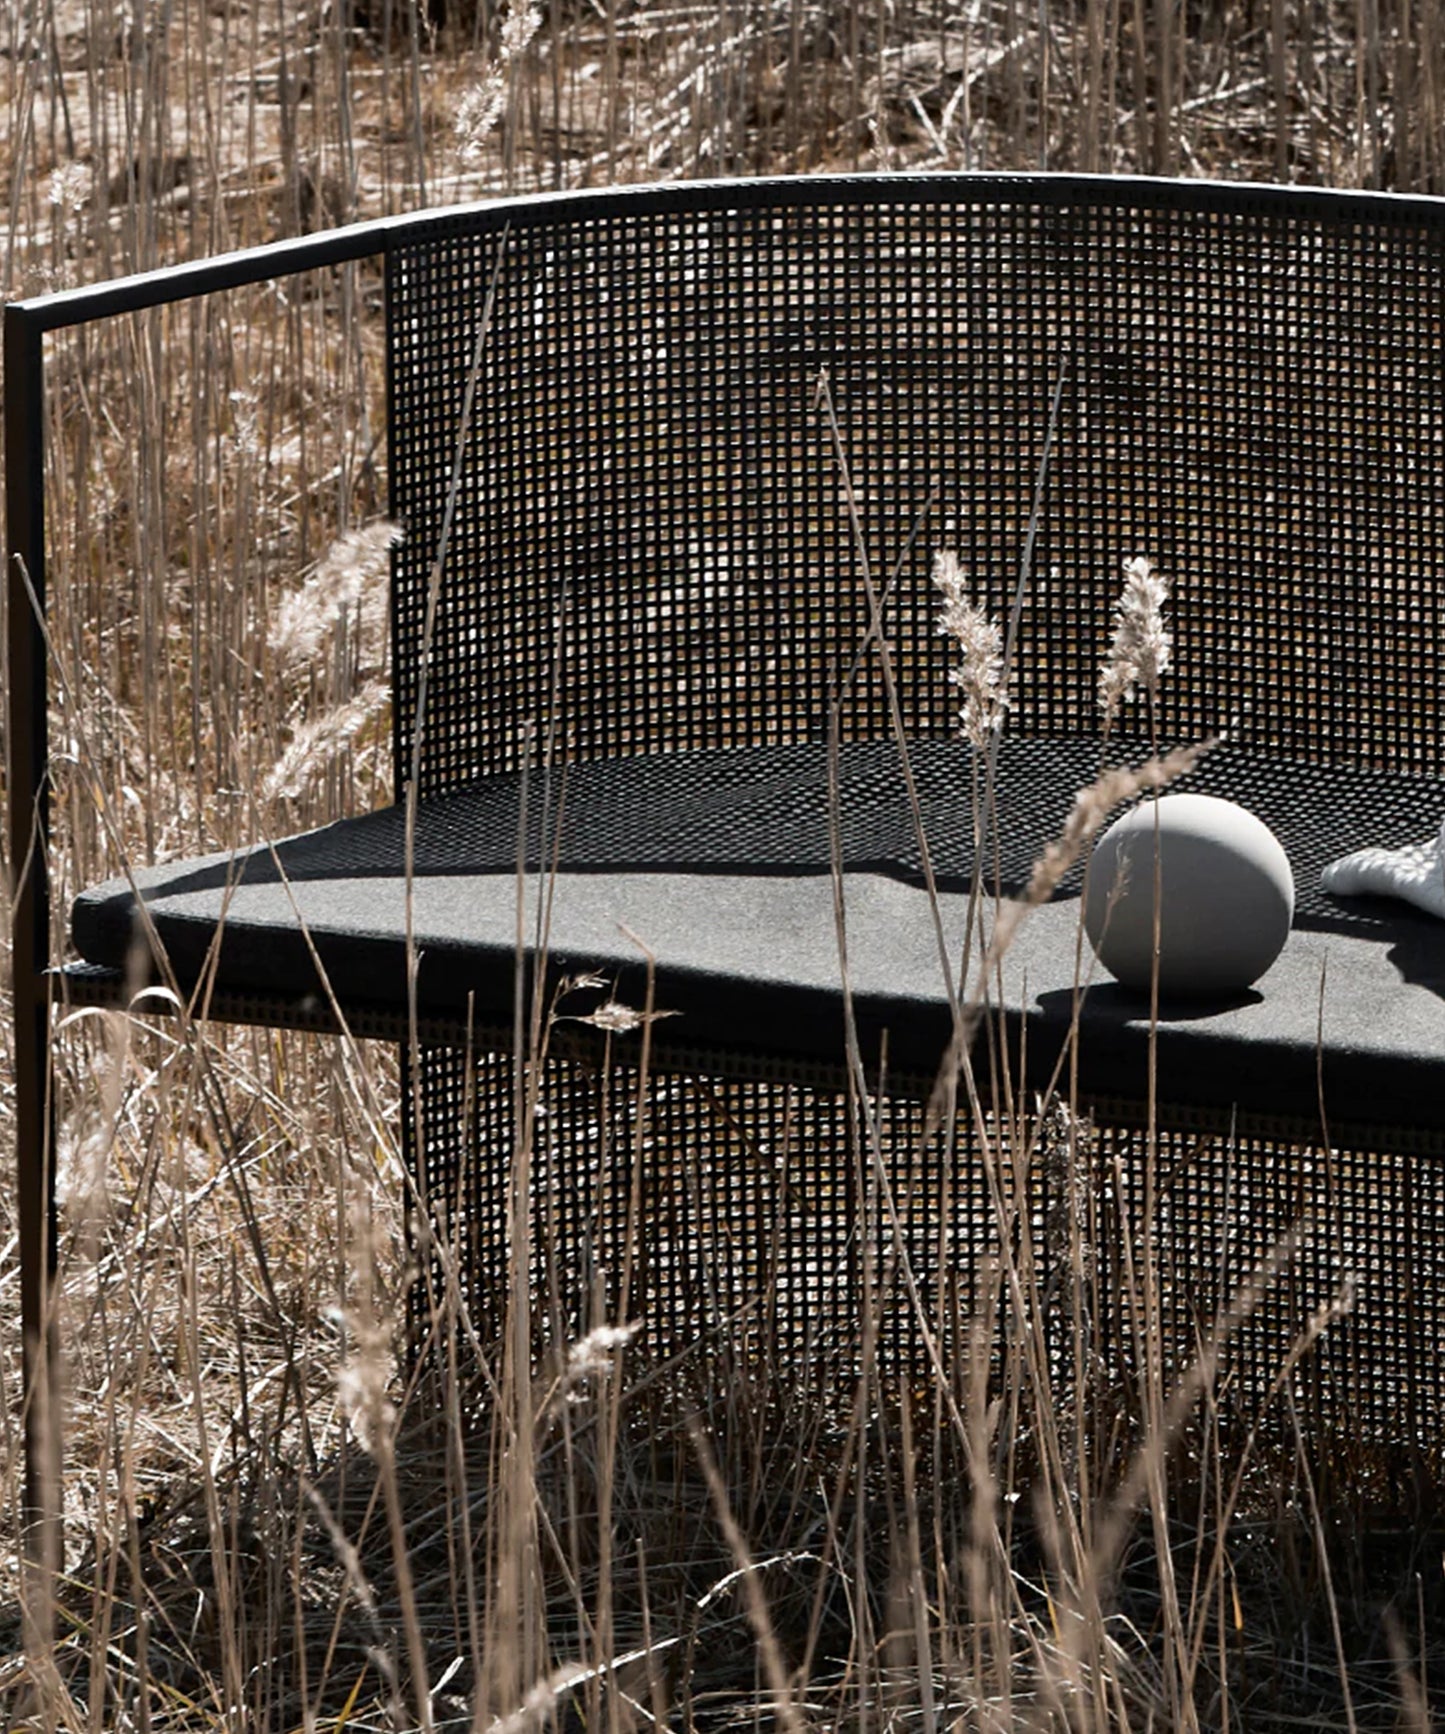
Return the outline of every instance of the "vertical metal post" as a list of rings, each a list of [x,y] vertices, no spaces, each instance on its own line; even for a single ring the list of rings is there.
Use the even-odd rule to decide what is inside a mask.
[[[393,222],[382,220],[9,305],[4,308],[4,424],[6,533],[8,785],[7,837],[11,875],[18,1206],[21,1270],[26,1466],[23,1520],[28,1645],[48,1645],[54,1630],[53,1576],[61,1564],[62,1441],[55,1304],[57,1233],[54,1197],[54,1111],[51,1061],[48,716],[45,608],[44,341],[48,332],[375,255],[384,247]]]
[[[53,1576],[61,1564],[60,1497],[61,1432],[56,1393],[57,1349],[53,1297],[56,1257],[48,970],[50,955],[47,667],[45,637],[36,607],[44,608],[44,473],[43,326],[17,306],[6,306],[4,327],[7,554],[8,844],[11,879],[17,1162],[26,1448],[25,1529],[29,1642],[45,1642],[51,1629]]]

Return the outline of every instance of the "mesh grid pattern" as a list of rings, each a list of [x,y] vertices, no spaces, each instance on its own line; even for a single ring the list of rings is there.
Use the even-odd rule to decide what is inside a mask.
[[[1096,685],[1124,556],[1150,554],[1174,581],[1175,664],[1162,691],[1161,734],[1172,742],[1228,730],[1253,760],[1417,779],[1436,809],[1441,767],[1445,213],[1431,203],[1213,187],[940,177],[665,189],[446,217],[400,234],[389,259],[394,491],[408,534],[395,557],[396,747],[403,774],[417,748],[426,799],[520,768],[547,735],[569,761],[824,741],[835,694],[845,740],[884,739],[890,727],[878,656],[860,654],[868,622],[862,561],[882,587],[907,733],[948,737],[955,708],[928,570],[936,548],[958,549],[989,612],[1007,613],[1062,379],[1013,690],[1015,737],[1097,738]],[[1350,1277],[1358,1303],[1295,1379],[1305,1414],[1351,1437],[1438,1442],[1445,1395],[1445,1168],[1425,1158],[1161,1133],[1156,1217],[1171,1366],[1183,1366],[1216,1305],[1305,1216],[1311,1237],[1229,1349],[1241,1413],[1252,1415],[1304,1320]],[[719,1074],[651,1086],[639,1192],[648,1222],[628,1302],[659,1353],[698,1340],[740,1310],[758,1353],[792,1355],[830,1380],[851,1371],[862,1293],[884,1250],[844,1097]],[[626,1067],[610,1084],[558,1062],[535,1180],[538,1304],[561,1333],[582,1328],[593,1279],[616,1305],[632,1178]],[[471,1278],[483,1333],[497,1325],[511,1147],[510,1061],[424,1050],[424,1127],[411,1138]],[[896,1108],[886,1144],[924,1290],[966,1314],[975,1264],[998,1231],[976,1154],[920,1145],[917,1109]],[[1096,1184],[1102,1258],[1147,1214],[1138,1140],[1106,1131]],[[422,741],[415,734],[429,575],[449,521]],[[918,1337],[897,1299],[884,1312],[889,1350],[917,1367]],[[1044,1233],[1047,1188],[1032,1176],[1024,1214]],[[475,411],[457,442],[475,354]],[[566,1290],[546,1299],[544,1270],[561,1268]],[[941,1223],[956,1254],[939,1276]]]
[[[396,494],[408,529],[397,585],[399,750],[409,762],[428,574],[439,547],[471,359],[480,354],[432,661],[422,781],[425,794],[519,764],[527,729],[557,724],[570,757],[824,738],[830,697],[862,640],[867,608],[839,462],[817,392],[826,369],[870,568],[885,583],[906,728],[916,737],[948,733],[952,703],[928,573],[933,549],[958,547],[993,613],[1004,610],[1019,567],[1055,382],[1065,378],[1013,697],[1021,733],[1095,733],[1094,688],[1123,556],[1148,552],[1174,578],[1177,649],[1160,725],[1171,739],[1232,729],[1242,744],[1315,763],[1435,773],[1441,761],[1440,566],[1445,520],[1435,484],[1445,447],[1441,330],[1445,220],[1435,207],[1184,188],[1079,191],[1068,183],[900,181],[768,192],[711,189],[462,216],[409,232],[391,259]],[[852,683],[844,732],[871,739],[888,726],[876,657]],[[479,352],[483,310],[495,282],[495,312]]]
[[[1184,1375],[1217,1323],[1291,1229],[1301,1244],[1223,1345],[1219,1386],[1226,1418],[1245,1430],[1267,1417],[1270,1389],[1312,1316],[1349,1290],[1354,1303],[1291,1376],[1296,1403],[1315,1428],[1358,1443],[1370,1461],[1439,1476],[1445,1293],[1435,1224],[1445,1212],[1445,1170],[1438,1160],[1377,1152],[1340,1156],[1224,1133],[1160,1132],[1151,1183],[1143,1139],[1111,1126],[1099,1130],[1073,1184],[1042,1142],[1015,1159],[996,1122],[986,1148],[961,1118],[952,1140],[926,1133],[923,1101],[898,1095],[878,1109],[897,1224],[931,1330],[963,1392],[973,1318],[1003,1235],[1031,1235],[1045,1276],[1043,1320],[1065,1368],[1068,1208],[1078,1210],[1080,1240],[1093,1277],[1101,1368],[1121,1388],[1137,1375],[1143,1351],[1129,1285],[1152,1207],[1152,1246],[1161,1277],[1162,1365],[1170,1382]],[[925,1372],[923,1340],[900,1274],[891,1217],[874,1178],[845,1092],[692,1072],[651,1076],[640,1102],[634,1061],[548,1060],[533,1159],[531,1292],[540,1354],[565,1346],[626,1307],[648,1360],[738,1352],[834,1401],[849,1395],[861,1371],[865,1318],[876,1322],[879,1361],[902,1382]],[[511,1059],[430,1049],[424,1069],[430,1135],[424,1142],[431,1195],[467,1284],[472,1321],[488,1341],[502,1329],[514,1096]],[[458,1166],[446,1128],[469,1123],[474,1159]]]
[[[601,1318],[617,1318],[626,1284],[629,1316],[645,1322],[646,1349],[661,1357],[725,1338],[842,1390],[858,1374],[861,1319],[868,1305],[896,1283],[892,1239],[845,1091],[686,1072],[651,1076],[640,1111],[637,1069],[626,1061],[604,1068],[593,1061],[549,1060],[533,1151],[532,1292],[547,1337],[566,1345]],[[423,1139],[432,1206],[444,1217],[460,1270],[472,1273],[471,1312],[485,1340],[501,1329],[505,1291],[494,1279],[506,1232],[514,1090],[511,1060],[504,1056],[467,1057],[452,1047],[428,1052],[426,1113],[442,1140]],[[899,1214],[930,1294],[944,1293],[951,1316],[967,1317],[973,1299],[971,1270],[997,1233],[984,1170],[977,1162],[952,1163],[946,1186],[937,1185],[943,1164],[925,1152],[899,1170]],[[884,1110],[885,1141],[900,1151],[919,1141],[923,1104],[904,1099]],[[882,1304],[882,1344],[894,1358],[917,1355],[916,1337],[896,1300]],[[458,1169],[451,1160],[446,1129],[470,1116],[480,1160]]]

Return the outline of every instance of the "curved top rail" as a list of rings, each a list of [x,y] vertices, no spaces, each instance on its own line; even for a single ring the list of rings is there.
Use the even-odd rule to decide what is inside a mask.
[[[653,183],[582,191],[561,191],[486,200],[385,217],[7,303],[5,317],[32,335],[297,273],[372,257],[409,231],[454,223],[474,228],[480,220],[496,226],[562,218],[722,209],[795,208],[822,205],[936,203],[1003,195],[1055,207],[1075,203],[1135,204],[1146,208],[1215,211],[1299,210],[1338,220],[1399,222],[1406,216],[1445,229],[1445,197],[1258,183],[1045,173],[925,171],[869,174],[755,177]]]
[[[18,325],[28,333],[39,334],[276,278],[367,258],[379,253],[398,219],[388,218],[356,224],[345,228],[278,241],[8,303],[5,308],[6,326]]]

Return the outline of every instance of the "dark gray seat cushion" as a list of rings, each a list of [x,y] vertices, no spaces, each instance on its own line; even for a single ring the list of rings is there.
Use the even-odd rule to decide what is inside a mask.
[[[557,861],[548,956],[554,976],[594,971],[616,979],[618,997],[640,1005],[644,967],[633,932],[656,954],[658,1005],[683,1014],[657,1026],[658,1041],[833,1061],[842,1054],[840,971],[831,885],[827,751],[818,746],[613,760],[528,779],[526,933],[534,933],[543,862]],[[1224,748],[1208,758],[1187,786],[1242,801],[1276,830],[1296,871],[1297,923],[1283,955],[1256,988],[1223,1005],[1165,1005],[1157,1046],[1162,1100],[1316,1118],[1320,1020],[1323,1016],[1325,1105],[1337,1119],[1445,1128],[1445,924],[1381,899],[1335,901],[1317,889],[1321,865],[1356,846],[1416,841],[1437,827],[1445,805],[1442,782],[1286,764]],[[218,987],[250,994],[312,994],[319,984],[302,923],[341,1003],[405,1003],[404,815],[395,807],[239,855],[170,864],[138,876],[156,930],[181,981],[196,979],[223,916]],[[951,1028],[941,963],[895,747],[875,741],[843,748],[837,777],[851,984],[867,1044],[887,1029],[893,1068],[931,1072]],[[413,893],[419,1004],[425,1014],[473,1013],[480,1022],[510,1019],[514,976],[521,779],[491,779],[419,809]],[[1044,1081],[1074,1009],[1079,870],[1026,920],[1007,959],[1002,993],[1015,1032],[1027,1023],[1030,1084]],[[996,863],[1004,891],[1016,891],[1099,762],[1096,743],[1006,741],[998,781],[1003,834]],[[972,870],[970,752],[956,743],[922,742],[911,753],[955,970]],[[1147,1070],[1148,1006],[1095,971],[1082,1008],[1083,1082],[1092,1093],[1141,1099]],[[130,886],[115,881],[83,893],[72,911],[75,947],[90,964],[126,968],[138,930]]]

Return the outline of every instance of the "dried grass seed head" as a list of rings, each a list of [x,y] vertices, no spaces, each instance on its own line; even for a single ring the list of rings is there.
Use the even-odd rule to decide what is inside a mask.
[[[501,118],[506,106],[506,81],[499,67],[492,64],[462,97],[453,115],[453,126],[460,161],[465,164],[473,164],[481,160],[488,136]]]
[[[94,171],[88,163],[71,160],[54,170],[49,180],[48,193],[50,205],[77,216],[86,209],[92,194],[94,182]]]
[[[934,555],[933,582],[943,597],[938,630],[954,639],[960,650],[960,662],[950,673],[950,682],[963,694],[959,720],[966,738],[977,748],[983,748],[989,736],[1000,729],[1009,703],[1004,684],[1004,644],[1002,629],[970,600],[959,558],[953,551],[941,550]]]
[[[556,1014],[558,1020],[587,1024],[610,1035],[623,1035],[630,1034],[648,1024],[681,1014],[666,1009],[638,1010],[610,997],[587,1014]],[[582,978],[582,985],[589,985],[588,978]]]
[[[1078,791],[1062,829],[1035,861],[1023,903],[1036,906],[1047,901],[1073,863],[1078,859],[1116,806],[1142,792],[1159,791],[1193,770],[1200,759],[1218,743],[1212,740],[1172,750],[1135,768],[1121,767],[1104,771],[1093,783]]]
[[[986,952],[979,963],[977,980],[985,993],[1003,957],[1009,950],[1028,911],[1046,903],[1115,807],[1141,792],[1158,791],[1193,770],[1200,759],[1220,742],[1215,738],[1157,756],[1135,769],[1120,767],[1105,771],[1093,783],[1078,791],[1061,830],[1035,860],[1029,882],[1022,894],[1001,903]]]
[[[373,1459],[391,1447],[398,1421],[398,1411],[389,1391],[395,1370],[395,1356],[391,1330],[385,1321],[359,1314],[348,1319],[349,1350],[337,1374],[337,1402],[361,1448]]]
[[[380,668],[384,660],[391,550],[403,534],[399,526],[383,518],[340,536],[326,552],[309,578],[277,608],[268,637],[283,672],[298,672],[312,665],[321,649],[347,614],[355,617],[365,664]]]
[[[640,1327],[636,1322],[619,1325],[605,1324],[595,1327],[584,1337],[569,1346],[564,1382],[569,1393],[579,1384],[592,1377],[605,1377],[612,1371],[614,1352],[631,1341]]]
[[[1139,687],[1154,697],[1160,678],[1169,668],[1172,638],[1163,621],[1163,610],[1168,597],[1168,582],[1146,556],[1124,560],[1124,586],[1115,613],[1115,626],[1109,654],[1099,678],[1099,699],[1107,727],[1114,720],[1119,708]]]
[[[542,15],[538,7],[530,4],[518,6],[513,0],[501,28],[501,57],[504,63],[511,64],[523,54],[541,27]]]
[[[531,43],[541,26],[541,12],[536,6],[517,3],[513,0],[502,23],[499,52],[495,59],[489,62],[476,82],[461,99],[453,116],[453,126],[459,158],[465,164],[475,164],[484,157],[487,138],[506,112],[512,70]]]
[[[389,689],[382,681],[368,681],[348,700],[298,725],[286,748],[261,781],[261,798],[264,804],[276,800],[299,800],[316,787],[343,749],[351,745],[380,716],[389,696]]]

